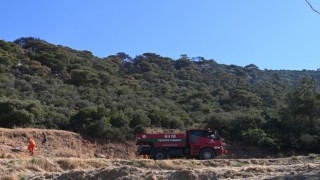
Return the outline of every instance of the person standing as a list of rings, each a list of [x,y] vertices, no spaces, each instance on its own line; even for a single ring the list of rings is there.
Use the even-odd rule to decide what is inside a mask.
[[[31,155],[34,155],[35,145],[35,141],[33,139],[29,137],[28,139],[29,141],[28,149]]]
[[[46,143],[47,139],[46,134],[44,132],[42,133],[43,135],[42,145],[44,145]]]

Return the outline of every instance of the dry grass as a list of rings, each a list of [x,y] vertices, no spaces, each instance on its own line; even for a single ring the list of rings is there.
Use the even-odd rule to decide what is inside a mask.
[[[308,156],[304,157],[300,157],[298,158],[304,162],[294,161],[290,158],[272,159],[257,159],[253,160],[245,159],[235,159],[231,160],[225,159],[210,160],[206,161],[194,160],[167,160],[159,161],[135,159],[137,160],[108,159],[92,158],[88,159],[78,158],[42,158],[16,159],[0,159],[0,176],[14,174],[18,179],[21,177],[30,177],[30,174],[46,174],[51,177],[57,173],[62,174],[68,172],[71,174],[83,175],[83,177],[91,177],[88,173],[100,173],[101,177],[107,177],[111,173],[120,175],[122,173],[131,177],[135,177],[147,179],[168,179],[176,177],[185,177],[185,179],[209,179],[216,176],[220,179],[262,179],[271,175],[278,176],[285,175],[294,172],[298,172],[299,174],[308,173],[317,173],[319,168],[320,160],[312,159]],[[7,176],[10,177],[16,178],[13,176]]]
[[[310,153],[312,154],[309,154],[307,158],[312,159],[320,159],[320,155],[318,154]]]
[[[0,177],[0,180],[17,180],[18,179],[15,175],[11,174],[13,175],[4,175]]]
[[[50,172],[61,172],[62,170],[60,166],[55,162],[48,158],[32,158],[31,160],[27,162],[26,168],[31,169],[31,168],[35,169],[39,171]]]
[[[88,169],[94,169],[104,167],[104,168],[112,166],[112,164],[111,162],[104,159],[89,159],[71,158],[60,158],[55,161],[59,166],[61,169],[66,170],[72,170],[79,169],[77,170]]]
[[[2,153],[0,156],[0,158],[9,159],[15,159],[16,157],[16,155],[11,153]]]
[[[31,159],[11,160],[0,160],[0,177],[3,177],[3,175],[12,174],[19,176],[20,175],[28,174],[36,172],[42,174],[46,173],[50,173],[63,172],[67,170],[80,170],[87,169],[87,170],[100,168],[102,167],[106,168],[107,167],[111,167],[112,163],[109,161],[101,159],[91,159],[69,158],[29,158]]]
[[[170,170],[174,170],[179,168],[171,161],[169,160],[163,160],[161,161],[156,161],[155,163],[158,167],[159,169]]]
[[[67,148],[63,148],[63,150],[55,153],[56,157],[71,158],[71,157],[82,158],[81,150],[80,150],[77,152],[74,151],[74,149]]]

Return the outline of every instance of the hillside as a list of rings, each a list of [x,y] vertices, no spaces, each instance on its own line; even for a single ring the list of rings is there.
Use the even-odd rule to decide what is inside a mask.
[[[177,60],[151,53],[145,53],[132,58],[123,52],[103,58],[95,57],[90,51],[78,51],[68,47],[52,44],[40,39],[30,37],[17,39],[13,42],[0,41],[0,127],[11,128],[20,127],[58,129],[76,132],[84,136],[123,142],[127,140],[133,140],[136,133],[145,132],[147,128],[174,129],[183,130],[192,127],[210,127],[218,130],[222,137],[230,141],[240,142],[250,145],[255,145],[277,151],[319,152],[320,132],[320,97],[318,89],[320,82],[320,71],[261,70],[254,64],[243,66],[218,64],[215,60],[198,57],[193,58],[183,55]]]

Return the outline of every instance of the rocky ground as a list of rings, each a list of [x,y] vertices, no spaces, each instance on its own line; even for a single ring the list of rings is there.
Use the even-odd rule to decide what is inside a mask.
[[[249,150],[234,146],[238,148],[238,152],[246,152],[243,158],[238,154],[232,154],[232,156],[219,157],[218,159],[204,161],[192,159],[174,159],[159,161],[144,159],[135,155],[135,147],[134,142],[122,143],[107,142],[85,139],[78,134],[66,131],[34,129],[4,129],[0,128],[0,179],[109,179],[147,179],[151,180],[166,179],[180,179],[189,180],[204,179],[320,179],[320,155],[315,154],[311,154],[304,156],[295,156],[279,158],[259,158],[264,154],[263,151],[259,151],[255,158],[248,158]],[[28,136],[32,136],[37,143],[35,156],[30,156],[26,149]],[[46,133],[48,141],[45,145],[41,145],[42,137],[42,132]]]

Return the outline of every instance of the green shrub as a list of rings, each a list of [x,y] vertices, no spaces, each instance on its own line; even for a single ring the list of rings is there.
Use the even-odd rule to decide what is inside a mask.
[[[132,133],[137,134],[145,134],[146,132],[145,126],[144,128],[142,125],[139,125],[134,128],[134,132]]]
[[[255,128],[256,129],[249,129],[245,131],[242,132],[242,137],[243,141],[248,143],[257,145],[262,146],[274,148],[276,147],[276,142],[265,133],[264,130]]]

